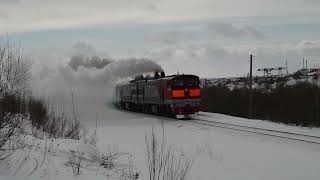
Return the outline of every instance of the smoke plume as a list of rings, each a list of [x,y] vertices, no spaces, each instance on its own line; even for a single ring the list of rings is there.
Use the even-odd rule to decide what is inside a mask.
[[[76,55],[71,58],[68,64],[73,70],[77,71],[80,66],[88,68],[92,68],[93,67],[99,69],[105,68],[104,67],[112,62],[112,60],[110,59],[105,58],[101,59],[101,58],[97,56],[87,57],[84,55],[78,54],[80,55]]]
[[[80,116],[82,121],[94,120],[97,113],[106,113],[106,103],[112,102],[115,94],[114,91],[117,81],[132,78],[138,74],[149,73],[156,71],[163,71],[160,65],[149,59],[141,58],[131,58],[119,60],[107,58],[102,58],[95,56],[89,57],[77,55],[78,56],[73,56],[68,60],[62,60],[55,64],[50,65],[46,64],[36,63],[33,72],[32,85],[34,94],[43,97],[48,97],[50,102],[60,107],[62,110],[67,108],[71,100],[71,94],[74,95],[76,103],[79,107]],[[52,57],[57,59],[57,56]],[[50,58],[46,57],[47,61]]]

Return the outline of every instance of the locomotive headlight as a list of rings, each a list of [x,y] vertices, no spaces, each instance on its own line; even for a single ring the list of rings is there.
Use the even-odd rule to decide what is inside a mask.
[[[185,94],[184,90],[173,90],[172,93],[172,97],[177,98],[181,98],[185,96]]]
[[[197,97],[200,96],[200,89],[192,89],[189,91],[189,95],[193,97]]]

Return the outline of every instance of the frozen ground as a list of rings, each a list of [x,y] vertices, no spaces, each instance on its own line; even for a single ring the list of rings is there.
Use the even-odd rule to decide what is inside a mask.
[[[26,167],[15,175],[13,170],[6,170],[2,164],[0,179],[58,179],[62,180],[67,179],[107,179],[106,175],[108,172],[103,169],[97,169],[98,165],[95,164],[101,155],[107,153],[111,147],[117,147],[120,152],[128,152],[133,156],[125,156],[120,163],[125,163],[132,160],[135,166],[134,170],[139,172],[141,179],[147,179],[147,169],[145,147],[145,136],[153,127],[159,136],[164,129],[166,139],[168,143],[173,145],[177,150],[181,151],[181,155],[187,156],[193,159],[193,165],[190,174],[189,179],[200,180],[210,180],[214,179],[221,180],[258,180],[268,180],[272,179],[291,180],[311,179],[318,180],[320,176],[320,145],[315,145],[299,142],[260,135],[256,135],[242,132],[198,125],[166,118],[115,110],[105,107],[97,110],[96,118],[98,123],[98,127],[97,131],[98,139],[97,147],[67,140],[54,140],[51,144],[54,150],[55,154],[50,154],[51,161],[47,162],[47,166],[43,166],[33,174],[29,176],[23,174],[32,170],[32,166],[28,168]],[[319,129],[313,129],[294,127],[262,121],[255,121],[227,116],[218,114],[206,113],[200,113],[199,117],[210,120],[236,123],[259,127],[265,127],[310,134],[319,135]],[[66,164],[70,155],[70,150],[79,150],[84,152],[87,158],[86,165],[80,176],[74,176],[71,167]],[[43,154],[44,145],[42,140],[39,150],[37,150],[34,156]],[[86,125],[94,130],[95,124],[95,120],[85,122]],[[58,148],[56,144],[60,144]]]

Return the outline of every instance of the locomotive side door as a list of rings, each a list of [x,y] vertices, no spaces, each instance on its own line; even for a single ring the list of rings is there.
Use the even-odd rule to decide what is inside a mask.
[[[166,81],[160,81],[159,84],[159,93],[160,99],[159,100],[160,102],[159,103],[160,105],[164,104],[164,100],[165,96],[164,94],[165,88],[165,83],[164,82]]]

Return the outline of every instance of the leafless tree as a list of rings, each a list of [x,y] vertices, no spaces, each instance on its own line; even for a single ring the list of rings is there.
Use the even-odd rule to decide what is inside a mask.
[[[25,114],[26,104],[24,100],[24,96],[30,94],[29,82],[30,76],[30,69],[31,67],[29,63],[27,63],[23,57],[23,49],[19,47],[15,48],[8,40],[0,42],[0,160],[4,159],[10,156],[16,149],[20,148],[21,143],[19,139],[23,136],[22,128],[25,124],[29,117]]]
[[[30,77],[30,73],[31,65],[26,60],[23,56],[23,49],[20,47],[16,48],[12,46],[8,40],[0,44],[0,95],[4,96],[5,95],[15,95],[20,96],[25,95],[30,92],[29,83]]]

